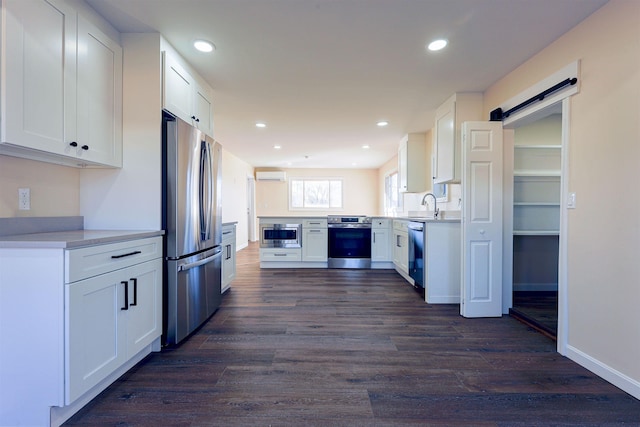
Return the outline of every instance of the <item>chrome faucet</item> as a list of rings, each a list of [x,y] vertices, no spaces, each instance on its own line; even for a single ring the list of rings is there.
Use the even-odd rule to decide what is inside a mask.
[[[437,219],[439,211],[439,209],[437,207],[437,199],[435,195],[432,193],[430,192],[425,194],[420,205],[427,206],[427,204],[426,200],[428,196],[432,196],[434,201],[434,214],[433,218],[436,219]]]

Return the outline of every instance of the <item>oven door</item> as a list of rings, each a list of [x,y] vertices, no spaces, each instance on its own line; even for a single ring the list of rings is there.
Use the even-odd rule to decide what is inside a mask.
[[[329,227],[328,248],[329,268],[370,268],[371,252],[371,227],[348,227],[340,226],[338,227]]]

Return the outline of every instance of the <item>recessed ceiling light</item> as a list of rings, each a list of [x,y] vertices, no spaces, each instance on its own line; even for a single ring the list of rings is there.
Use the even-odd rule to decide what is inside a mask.
[[[377,121],[377,126],[382,127],[384,127],[388,125],[389,123],[386,121],[379,121],[378,123]]]
[[[363,149],[369,149],[370,147],[370,146],[365,144],[365,145],[362,146]]]
[[[447,40],[443,39],[438,39],[428,44],[427,49],[431,51],[438,51],[442,49],[447,46],[448,42]]]
[[[281,146],[279,145],[274,145],[273,148],[279,150],[277,149],[281,149]]]
[[[261,122],[259,122],[255,124],[256,127],[261,128],[265,128],[266,126],[266,124]]]
[[[215,47],[212,43],[205,40],[197,40],[194,42],[194,46],[198,51],[207,53],[211,52],[215,50]]]

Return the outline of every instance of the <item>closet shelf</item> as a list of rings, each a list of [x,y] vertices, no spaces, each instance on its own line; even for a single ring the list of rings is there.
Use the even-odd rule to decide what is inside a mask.
[[[514,236],[559,236],[559,230],[514,230],[513,233]]]

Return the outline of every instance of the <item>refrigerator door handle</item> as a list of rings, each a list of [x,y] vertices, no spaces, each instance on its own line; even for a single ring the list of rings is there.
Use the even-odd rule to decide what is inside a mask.
[[[200,206],[199,212],[200,220],[200,225],[201,241],[208,241],[211,237],[212,205],[212,198],[213,174],[211,164],[212,163],[210,149],[209,145],[206,140],[202,140],[200,150],[199,202]]]
[[[213,260],[222,256],[222,251],[220,251],[213,255],[193,263],[183,264],[179,265],[178,267],[178,271],[184,271],[201,266],[208,263],[213,261]]]

